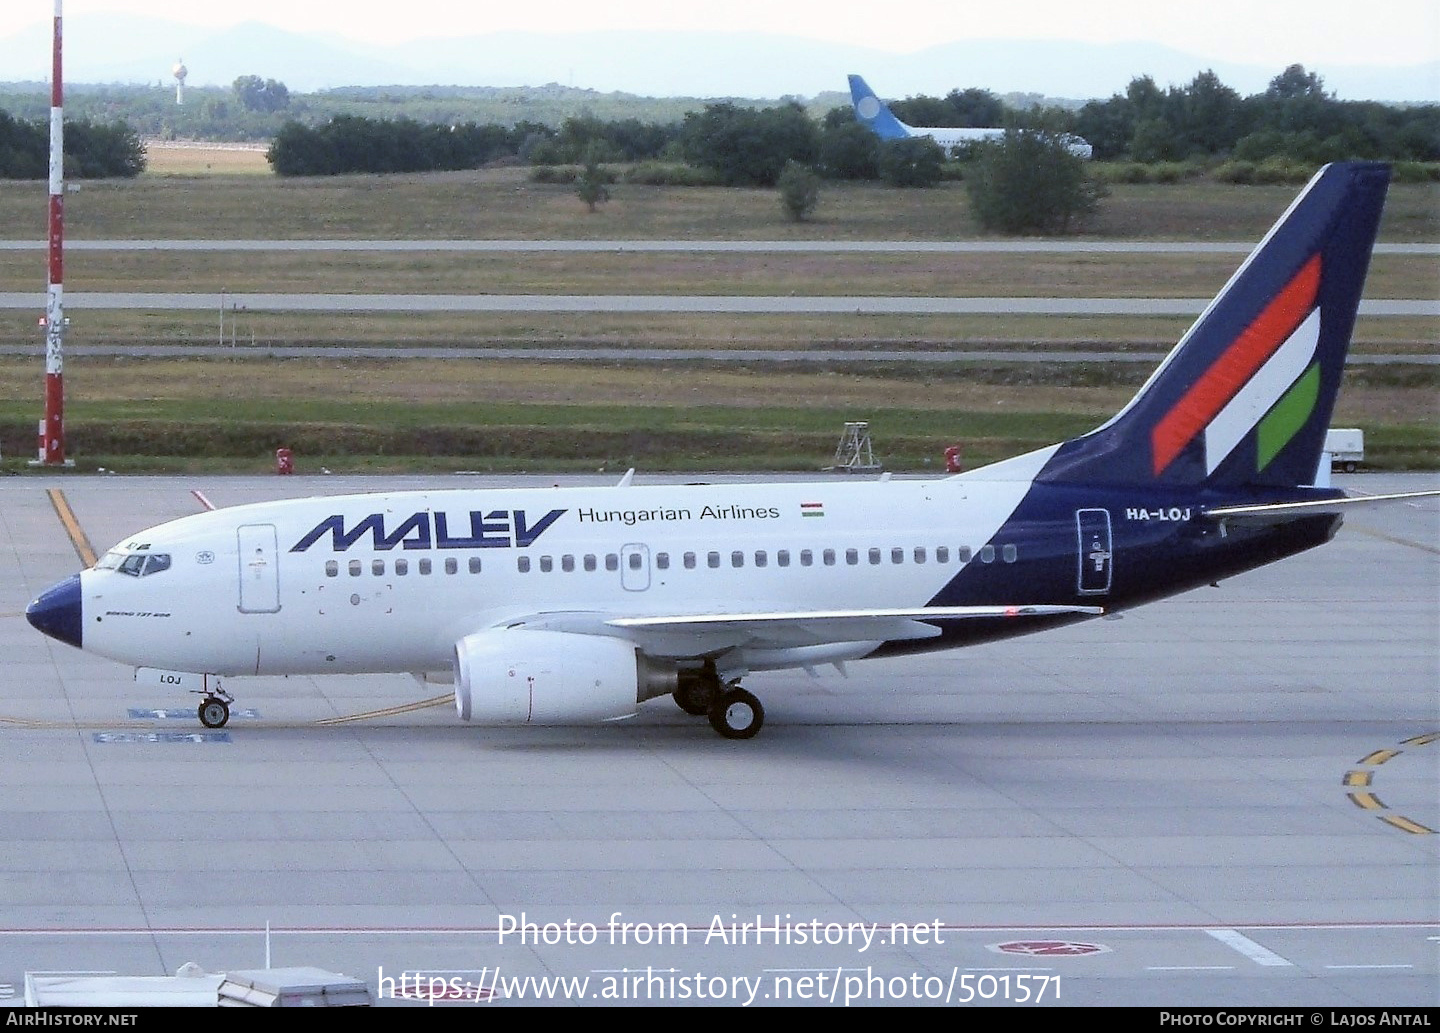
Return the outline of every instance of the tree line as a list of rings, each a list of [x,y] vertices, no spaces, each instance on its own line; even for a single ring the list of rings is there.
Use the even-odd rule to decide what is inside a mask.
[[[1243,98],[1210,71],[1199,73],[1188,85],[1161,90],[1149,76],[1133,78],[1124,94],[1087,104],[1074,114],[1073,131],[1090,142],[1096,159],[1127,158],[1139,162],[1181,161],[1222,156],[1253,162],[1278,157],[1317,164],[1350,159],[1433,162],[1440,159],[1440,104],[1396,106],[1372,102],[1339,101],[1326,91],[1320,76],[1294,64],[1271,80],[1265,92]]]
[[[1148,77],[1135,78],[1124,93],[1073,110],[1053,106],[1018,110],[984,89],[955,90],[943,98],[918,96],[890,104],[897,117],[913,125],[998,127],[1082,136],[1092,145],[1096,159],[1127,159],[1138,162],[1284,159],[1313,164],[1350,158],[1432,162],[1440,159],[1440,105],[1393,106],[1369,102],[1342,102],[1325,91],[1322,78],[1295,64],[1274,78],[1263,93],[1243,98],[1211,72],[1201,72],[1189,85],[1162,90]],[[946,154],[924,139],[883,143],[856,122],[850,106],[833,108],[817,122],[795,101],[758,109],[723,101],[689,113],[679,122],[656,124],[635,119],[603,120],[591,114],[567,118],[556,128],[534,123],[517,125],[480,152],[488,162],[505,152],[533,165],[578,165],[588,161],[617,162],[673,161],[708,169],[725,185],[774,186],[788,161],[803,164],[832,179],[882,180],[895,185],[930,185],[942,177]],[[442,127],[429,135],[409,119],[383,120],[347,116],[310,129],[290,122],[277,137],[272,153],[277,171],[287,174],[385,170],[401,140],[410,141],[414,164],[408,168],[454,168]],[[328,162],[291,162],[290,148],[331,156]],[[449,127],[449,133],[477,133],[481,126]],[[352,137],[372,145],[344,145]]]
[[[310,176],[346,173],[387,173],[474,169],[515,153],[532,130],[523,124],[509,129],[496,125],[457,125],[423,124],[408,119],[378,120],[355,116],[339,116],[313,129],[298,122],[286,123],[273,139],[266,155],[276,173],[285,176]]]
[[[926,186],[955,171],[936,146],[920,138],[884,144],[857,123],[848,104],[816,118],[796,101],[759,108],[731,102],[711,103],[666,122],[583,113],[546,122],[520,119],[512,122],[410,117],[382,118],[350,111],[458,111],[497,91],[432,88],[399,91],[343,91],[295,96],[280,82],[242,75],[226,93],[201,92],[202,101],[177,109],[170,91],[129,87],[83,88],[78,95],[73,149],[67,133],[67,160],[79,175],[134,175],[144,164],[136,131],[110,120],[122,115],[153,132],[155,120],[189,119],[196,136],[271,139],[270,161],[282,176],[473,168],[503,159],[548,166],[606,162],[684,164],[691,171],[652,172],[655,182],[717,182],[733,185],[774,186],[787,162],[798,162],[831,179],[879,180],[899,186]],[[1075,134],[1091,142],[1096,158],[1151,163],[1284,160],[1313,164],[1347,158],[1432,162],[1440,160],[1440,104],[1402,106],[1335,100],[1318,76],[1295,64],[1274,78],[1263,93],[1243,98],[1211,72],[1200,72],[1190,84],[1163,90],[1148,77],[1135,77],[1123,93],[1073,109],[1054,106],[1015,107],[984,89],[953,90],[943,98],[915,96],[890,104],[897,116],[912,125],[985,126]],[[25,101],[35,118],[7,117],[0,140],[0,177],[44,177],[46,165],[44,97]],[[0,111],[16,97],[0,93]]]
[[[137,176],[145,168],[145,152],[141,140],[131,127],[124,122],[98,123],[85,119],[67,120],[64,125],[64,174],[66,179],[123,178]],[[0,179],[45,179],[49,176],[50,128],[48,119],[31,121],[15,118],[0,109]]]

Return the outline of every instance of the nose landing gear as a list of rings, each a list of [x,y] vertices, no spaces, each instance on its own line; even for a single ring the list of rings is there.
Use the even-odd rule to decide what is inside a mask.
[[[216,729],[221,728],[228,722],[230,715],[230,705],[235,698],[218,685],[204,690],[192,690],[203,697],[197,709],[197,715],[200,722],[205,728]]]

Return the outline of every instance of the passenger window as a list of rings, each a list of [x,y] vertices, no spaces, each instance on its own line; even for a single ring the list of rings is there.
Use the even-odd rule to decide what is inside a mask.
[[[633,571],[637,571],[642,569],[643,561],[642,555],[638,552],[633,552],[628,555],[627,559],[629,568]]]
[[[423,576],[428,576],[431,574],[432,566],[432,561],[428,558],[422,558],[419,562],[419,573]]]
[[[517,570],[521,573],[530,573],[531,565],[530,557],[524,555],[517,557]]]
[[[378,559],[372,560],[371,568],[373,576],[383,576],[385,571],[385,564],[384,560]]]
[[[619,567],[619,559],[618,554],[611,554],[605,555],[605,566],[606,570],[611,572],[618,571]]]
[[[744,564],[744,552],[736,550],[731,553],[731,563],[733,568],[741,568]]]
[[[445,560],[445,573],[452,576],[458,572],[458,560],[454,557],[447,557]]]
[[[1002,556],[1004,563],[1012,563],[1016,562],[1018,555],[1018,550],[1016,545],[1012,544],[1003,545]]]
[[[777,565],[781,567],[788,567],[790,564],[790,552],[787,550],[778,550],[776,556]]]
[[[547,555],[541,555],[539,562],[541,572],[547,573],[552,572],[553,568],[553,560],[551,556]]]
[[[995,550],[993,544],[986,544],[982,549],[980,553],[980,561],[986,564],[993,563],[995,556]]]
[[[941,546],[936,549],[935,554],[936,562],[944,564],[949,562],[949,549],[945,546]]]
[[[881,561],[881,550],[878,548],[870,548],[868,551],[868,560],[871,565],[878,565]]]
[[[904,552],[903,548],[895,547],[891,549],[891,560],[892,564],[900,564],[904,562]]]
[[[799,557],[800,565],[807,567],[813,565],[813,551],[806,549],[800,552]]]
[[[561,562],[561,567],[564,572],[573,572],[575,568],[574,556],[570,554],[562,555]]]
[[[925,547],[915,547],[913,553],[913,558],[915,563],[922,564],[926,562],[927,553]]]
[[[349,560],[348,569],[350,576],[355,577],[359,577],[362,572],[362,564],[359,559]]]
[[[331,560],[326,562],[325,567],[325,575],[332,578],[338,576],[338,565],[337,561]]]
[[[711,568],[718,568],[720,565],[720,554],[714,550],[707,553],[707,565]]]
[[[655,560],[655,565],[658,570],[668,570],[670,563],[668,553],[664,552],[656,553]]]
[[[858,565],[858,550],[851,548],[846,550],[845,556],[847,565]]]
[[[822,555],[824,565],[829,566],[835,565],[836,559],[836,552],[832,549],[824,549]]]
[[[401,558],[395,561],[394,568],[396,576],[404,576],[408,574],[408,560]]]
[[[768,562],[767,552],[761,550],[757,550],[754,556],[754,565],[757,567],[766,567]]]
[[[597,562],[595,554],[586,554],[583,558],[583,567],[586,572],[594,572],[597,568]]]
[[[696,554],[692,552],[685,552],[683,558],[683,564],[686,569],[694,569],[696,566]]]
[[[971,549],[967,546],[963,546],[958,549],[957,554],[957,558],[960,563],[969,563],[972,558],[972,554]]]
[[[469,572],[472,574],[479,574],[482,569],[482,562],[479,556],[473,556],[469,558],[468,565]]]

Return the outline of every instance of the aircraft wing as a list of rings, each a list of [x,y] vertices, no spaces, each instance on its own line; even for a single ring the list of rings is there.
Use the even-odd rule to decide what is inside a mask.
[[[624,616],[588,611],[559,611],[512,617],[494,625],[494,629],[530,629],[629,638],[651,656],[680,658],[712,655],[734,649],[779,650],[850,643],[916,640],[938,637],[942,631],[930,622],[988,618],[1023,621],[1063,614],[1098,616],[1105,612],[1102,607],[1062,605],[997,605],[977,606],[815,611],[768,611],[698,614]]]
[[[833,643],[912,640],[938,637],[942,631],[930,621],[993,618],[1023,620],[1060,614],[1102,615],[1102,607],[1059,605],[1007,605],[1003,606],[979,606],[817,611],[794,611],[625,617],[607,619],[607,626],[648,635],[684,635],[766,648],[784,648]]]

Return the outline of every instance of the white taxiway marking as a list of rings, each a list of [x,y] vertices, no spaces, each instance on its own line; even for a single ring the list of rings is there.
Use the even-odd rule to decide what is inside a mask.
[[[1233,929],[1205,929],[1207,934],[1235,950],[1257,964],[1264,966],[1292,966],[1293,963],[1264,947]]]
[[[1203,971],[1226,970],[1233,970],[1235,966],[1223,965],[1197,965],[1193,966],[1147,966],[1146,971]]]

